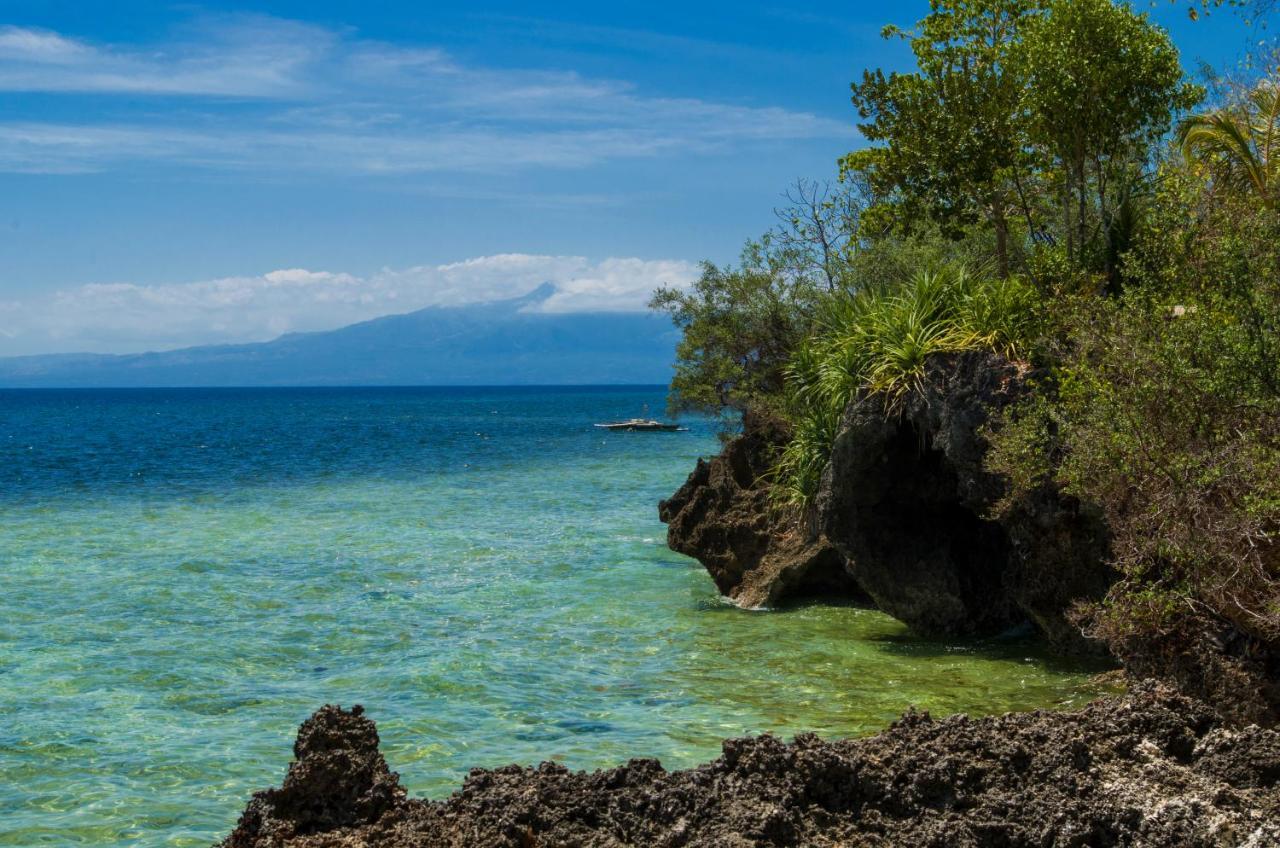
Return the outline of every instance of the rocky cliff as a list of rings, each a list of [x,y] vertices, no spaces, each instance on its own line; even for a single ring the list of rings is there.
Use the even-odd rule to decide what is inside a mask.
[[[779,447],[785,444],[788,434],[782,425],[768,418],[747,414],[742,434],[726,444],[721,454],[708,461],[701,459],[681,489],[658,506],[661,520],[668,524],[668,547],[695,558],[704,565],[720,592],[746,608],[769,606],[784,598],[801,595],[834,598],[864,598],[846,567],[845,557],[827,540],[793,518],[779,513],[771,504],[767,475]]]
[[[862,397],[848,407],[817,497],[820,528],[848,559],[853,576],[879,608],[925,634],[990,634],[1029,619],[1058,647],[1075,651],[1088,647],[1066,616],[1075,603],[1100,599],[1115,578],[1106,564],[1106,524],[1050,488],[994,518],[994,506],[1007,494],[1004,480],[983,467],[988,448],[986,428],[1006,406],[1024,397],[1030,389],[1030,370],[993,353],[973,352],[932,358],[918,389],[891,410],[881,396]]]
[[[470,848],[531,848],[535,846],[737,848],[752,846],[1042,846],[1046,845],[1257,846],[1280,844],[1280,733],[1252,727],[1232,730],[1204,705],[1155,686],[1144,686],[1129,695],[1096,702],[1077,712],[1037,712],[974,720],[960,715],[937,721],[925,714],[909,713],[879,736],[828,742],[806,734],[788,745],[772,736],[727,740],[720,759],[688,771],[666,772],[656,760],[635,760],[614,769],[583,774],[552,764],[473,770],[458,791],[444,801],[408,800],[378,751],[378,732],[361,711],[324,707],[303,725],[284,787],[257,794],[222,848]]]
[[[890,410],[881,396],[858,397],[847,409],[818,495],[816,528],[805,528],[770,511],[767,472],[786,431],[748,417],[743,435],[730,442],[720,456],[700,464],[679,491],[659,507],[671,548],[699,559],[725,594],[746,605],[769,604],[801,591],[868,599],[879,608],[925,634],[991,634],[1029,620],[1062,650],[1095,650],[1066,619],[1074,603],[1102,598],[1114,576],[1105,565],[1106,523],[1048,487],[1008,509],[999,521],[991,515],[1006,486],[982,464],[988,448],[984,429],[998,412],[1027,393],[1031,376],[1026,367],[990,353],[974,352],[932,359],[918,390]]]

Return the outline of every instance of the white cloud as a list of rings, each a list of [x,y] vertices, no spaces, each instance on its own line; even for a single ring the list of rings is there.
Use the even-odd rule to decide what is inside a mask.
[[[464,64],[431,46],[406,47],[358,39],[347,33],[273,18],[235,17],[207,22],[187,39],[147,48],[91,44],[59,33],[14,27],[0,28],[0,91],[88,94],[76,121],[47,121],[36,113],[0,122],[0,171],[68,173],[105,170],[133,163],[173,163],[219,170],[395,174],[587,167],[604,161],[678,153],[703,154],[750,142],[854,136],[851,124],[782,108],[650,95],[624,81],[588,78],[572,71],[491,68]],[[181,98],[181,108],[145,111],[121,107],[117,95]]]
[[[89,52],[88,48],[77,42],[54,33],[12,26],[0,27],[0,60],[24,61],[47,63],[65,63],[81,59]]]
[[[476,303],[521,296],[547,281],[556,286],[556,293],[533,309],[550,312],[629,311],[643,310],[653,290],[661,285],[685,286],[697,277],[698,267],[687,261],[616,258],[594,261],[583,257],[500,254],[447,264],[383,270],[367,276],[297,268],[279,269],[257,276],[232,277],[198,282],[149,285],[126,283],[89,284],[26,300],[0,302],[0,355],[59,352],[123,352],[166,349],[198,344],[264,341],[288,332],[324,330],[388,314],[408,312],[428,306]]]
[[[0,90],[36,92],[74,92],[143,95],[186,95],[232,97],[295,97],[304,95],[310,87],[307,76],[311,68],[332,50],[336,36],[322,28],[291,22],[243,17],[235,22],[208,26],[199,41],[166,45],[158,49],[144,50],[101,47],[54,32],[13,26],[0,27]]]

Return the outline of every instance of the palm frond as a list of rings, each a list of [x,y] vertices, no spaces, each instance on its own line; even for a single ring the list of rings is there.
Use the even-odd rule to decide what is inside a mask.
[[[1280,148],[1280,80],[1266,80],[1254,88],[1244,104],[1235,109],[1225,108],[1184,119],[1178,127],[1177,143],[1186,160],[1206,165],[1218,183],[1235,191],[1254,193],[1266,207],[1275,208],[1278,199],[1277,172],[1280,161],[1275,155]]]

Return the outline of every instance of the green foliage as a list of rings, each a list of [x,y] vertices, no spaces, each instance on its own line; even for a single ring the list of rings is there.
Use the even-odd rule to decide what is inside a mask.
[[[1069,340],[1055,369],[1055,389],[1028,400],[994,436],[989,465],[1009,478],[1015,498],[1047,481],[1103,511],[1112,532],[1114,563],[1122,576],[1103,605],[1082,611],[1082,621],[1113,645],[1174,630],[1191,617],[1206,615],[1232,623],[1243,632],[1273,643],[1280,638],[1280,311],[1280,220],[1237,197],[1214,197],[1194,175],[1169,166],[1152,203],[1152,215],[1127,260],[1128,289],[1118,300],[1076,300],[1062,322]]]
[[[1091,207],[1094,200],[1103,235],[1112,228],[1114,209],[1108,206],[1111,188],[1147,158],[1153,144],[1166,133],[1175,114],[1196,104],[1204,92],[1184,81],[1177,52],[1167,34],[1127,6],[1107,0],[1050,0],[1043,13],[1027,22],[1019,55],[1025,82],[1023,103],[1029,115],[1032,142],[1052,157],[1060,170],[1054,181],[1061,187],[1062,233],[1070,250],[1084,253],[1091,238]]]
[[[844,414],[852,401],[876,397],[886,415],[896,415],[920,387],[931,357],[978,348],[1036,362],[1046,376],[1030,397],[991,429],[990,466],[1010,480],[1005,508],[1054,486],[1106,514],[1119,580],[1105,603],[1080,612],[1082,622],[1113,644],[1174,630],[1191,618],[1213,616],[1273,645],[1280,642],[1280,218],[1277,214],[1278,81],[1250,86],[1250,97],[1181,123],[1178,139],[1184,157],[1170,157],[1165,140],[1174,121],[1203,95],[1184,78],[1168,35],[1128,6],[1100,0],[932,0],[929,13],[911,32],[886,31],[909,42],[918,66],[911,74],[868,71],[852,90],[869,146],[841,161],[842,194],[830,203],[825,189],[802,183],[780,230],[748,248],[740,269],[707,268],[691,292],[660,291],[654,301],[684,329],[673,395],[677,409],[763,408],[788,419],[794,436],[774,466],[775,501],[798,511],[810,510]]]
[[[1127,6],[1104,0],[1050,0],[1044,12],[1026,22],[1019,58],[1026,78],[1023,101],[1029,110],[1034,139],[1042,143],[1063,162],[1075,167],[1098,160],[1124,159],[1133,152],[1144,153],[1148,146],[1167,132],[1175,112],[1193,106],[1203,94],[1199,88],[1184,82],[1177,51],[1166,33]]]
[[[1063,243],[1071,263],[1105,273],[1113,291],[1119,283],[1118,264],[1142,213],[1141,193],[1153,147],[1168,130],[1174,116],[1198,102],[1203,92],[1184,81],[1176,50],[1165,33],[1128,7],[1105,0],[933,0],[930,13],[909,33],[890,27],[885,34],[908,39],[918,66],[913,73],[867,72],[853,88],[853,101],[864,121],[858,125],[872,145],[842,159],[842,174],[864,179],[875,202],[863,217],[864,234],[909,229],[929,220],[952,236],[980,221],[994,236],[994,262],[1001,277],[1016,267],[1028,272],[1035,247]]]
[[[861,83],[853,85],[853,102],[864,121],[858,126],[868,141],[882,143],[850,154],[841,162],[842,173],[863,175],[882,204],[869,220],[884,220],[885,204],[892,206],[891,218],[904,223],[926,217],[951,232],[978,219],[989,221],[997,235],[997,262],[1001,275],[1007,273],[1008,210],[1015,190],[1015,170],[1025,167],[1026,123],[1019,105],[1023,84],[1011,59],[1020,26],[1036,6],[1031,0],[931,0],[931,12],[908,34],[890,26],[885,36],[908,38],[917,63],[917,72],[884,74],[881,70],[866,71]]]
[[[669,313],[682,335],[676,351],[676,372],[671,384],[669,407],[672,414],[690,411],[718,414],[771,405],[782,393],[784,364],[808,327],[819,289],[810,278],[789,275],[763,258],[758,244],[744,252],[744,264],[738,268],[722,268],[704,262],[701,276],[690,290],[663,287],[654,294],[649,307]]]
[[[1216,182],[1233,191],[1254,194],[1265,207],[1275,210],[1280,202],[1280,71],[1273,78],[1261,81],[1241,103],[1230,105],[1209,113],[1187,117],[1178,128],[1178,144],[1185,158],[1205,165],[1213,174]]]
[[[744,246],[738,267],[720,267],[706,261],[699,279],[688,291],[667,286],[656,290],[649,308],[668,313],[683,334],[676,351],[675,373],[668,397],[668,411],[674,415],[690,411],[722,416],[727,430],[738,414],[748,409],[767,414],[782,402],[785,364],[811,326],[821,294],[857,287],[858,250],[854,237],[863,205],[860,189],[851,183],[834,186],[801,180],[786,194],[792,205],[775,211],[780,226]]]
[[[887,414],[893,414],[911,392],[918,390],[931,355],[977,349],[995,349],[1012,356],[1037,333],[1038,296],[1034,288],[1015,277],[996,279],[970,273],[958,264],[920,270],[902,284],[863,289],[856,294],[832,297],[823,302],[817,322],[819,330],[800,347],[787,369],[788,401],[786,411],[795,428],[795,437],[782,454],[775,472],[778,499],[789,506],[803,509],[810,506],[845,409],[854,398],[865,394],[883,397]]]

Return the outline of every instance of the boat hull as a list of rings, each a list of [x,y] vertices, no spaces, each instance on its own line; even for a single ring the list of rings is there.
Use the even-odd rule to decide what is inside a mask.
[[[687,428],[675,424],[655,423],[640,423],[621,422],[617,423],[610,423],[594,424],[596,428],[614,431],[643,432],[674,432],[687,430]]]

